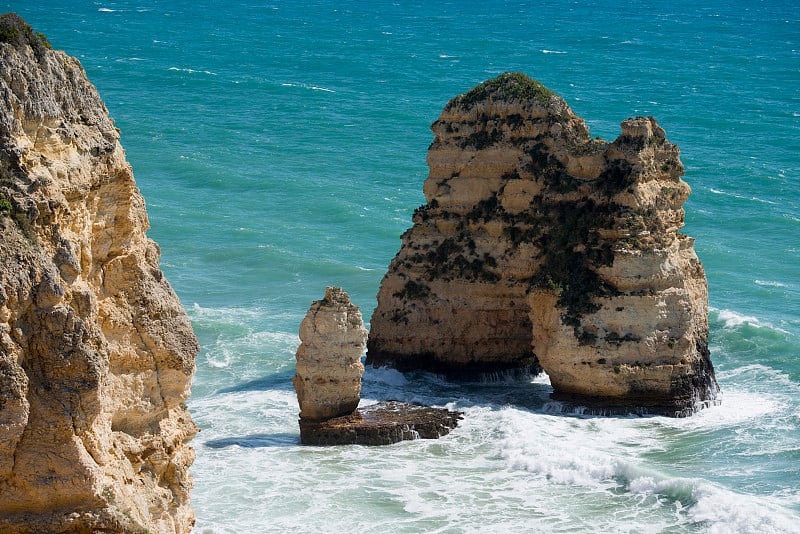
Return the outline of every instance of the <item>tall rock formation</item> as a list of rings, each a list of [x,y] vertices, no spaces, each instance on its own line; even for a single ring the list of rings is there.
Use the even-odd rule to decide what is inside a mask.
[[[387,364],[403,370],[417,368],[453,375],[514,369],[546,370],[557,395],[613,411],[626,410],[682,416],[715,399],[718,390],[707,348],[707,285],[703,268],[693,249],[693,239],[679,233],[690,188],[680,178],[683,172],[678,150],[652,118],[639,117],[622,122],[622,134],[612,143],[590,137],[588,129],[561,98],[525,75],[507,72],[451,100],[432,127],[435,137],[427,155],[430,173],[423,186],[427,202],[414,213],[414,226],[403,235],[402,245],[381,284],[368,342],[367,362],[377,366]]]
[[[359,308],[351,303],[349,295],[339,287],[327,287],[324,298],[313,303],[301,324],[299,334],[301,342],[296,354],[296,372],[293,381],[301,411],[300,420],[320,421],[354,412],[359,405],[362,377],[365,369],[360,359],[366,344],[367,334]]]
[[[436,439],[447,434],[457,425],[463,414],[445,409],[392,401],[386,401],[359,408],[361,385],[364,369],[361,358],[367,339],[367,333],[358,307],[352,304],[348,294],[339,287],[327,287],[323,300],[313,302],[300,326],[301,343],[296,354],[296,374],[293,381],[301,410],[299,423],[301,443],[307,445],[389,445],[400,441],[418,439]]]
[[[187,316],[158,266],[159,248],[146,235],[148,224],[145,206],[105,106],[77,60],[53,49],[16,15],[0,16],[0,532],[188,532],[194,522],[188,494],[192,484],[188,469],[195,455],[187,443],[197,431],[183,402],[188,398],[198,345]]]

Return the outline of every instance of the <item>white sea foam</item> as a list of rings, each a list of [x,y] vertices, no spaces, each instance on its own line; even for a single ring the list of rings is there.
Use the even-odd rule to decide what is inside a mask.
[[[544,54],[553,54],[560,55],[567,54],[567,52],[565,51],[551,50],[547,49],[543,49],[540,51]]]
[[[793,381],[789,374],[784,371],[772,368],[758,363],[748,364],[736,368],[718,372],[719,377],[727,381],[734,381],[740,384],[744,383],[748,386],[754,382],[768,382],[775,391],[780,391],[793,390],[800,387],[798,383]],[[741,391],[741,395],[746,395],[747,391],[740,390],[745,386],[740,385],[736,391]],[[776,389],[775,386],[781,386]],[[754,399],[748,399],[749,402]]]
[[[754,531],[754,525],[763,525],[777,532],[787,532],[793,514],[768,499],[759,499],[725,490],[701,479],[671,475],[648,466],[638,455],[663,446],[657,430],[667,418],[579,418],[548,415],[509,407],[467,406],[465,419],[449,436],[435,441],[407,442],[366,451],[359,447],[304,448],[297,445],[296,401],[292,390],[243,391],[192,400],[191,407],[203,429],[194,446],[202,448],[193,470],[204,492],[194,497],[199,511],[198,527],[216,532],[237,532],[235,524],[257,524],[257,517],[268,517],[273,531],[310,530],[333,533],[331,526],[345,521],[352,530],[439,531],[474,531],[479,524],[482,532],[507,532],[534,525],[560,531],[575,531],[587,528],[614,531],[623,523],[635,531],[657,531],[703,526],[713,532]],[[369,379],[407,388],[408,378],[392,369],[369,369]],[[369,518],[352,512],[370,509]]]
[[[717,314],[717,319],[723,323],[723,328],[727,330],[734,330],[746,325],[751,327],[767,329],[784,334],[788,334],[789,332],[769,322],[760,319],[754,316],[746,315],[732,310],[718,309],[710,307],[709,311]]]
[[[172,71],[183,72],[193,74],[204,74],[212,76],[216,76],[216,73],[208,70],[200,70],[189,68],[182,68],[172,66],[168,70]]]
[[[774,201],[763,199],[758,197],[742,195],[720,190],[709,186],[708,190],[715,194],[726,196],[743,200],[747,200],[762,203],[764,204],[777,205],[778,203]]]
[[[758,327],[763,326],[759,319],[754,316],[748,316],[732,310],[715,310],[711,307],[711,311],[717,311],[719,320],[723,322],[724,328],[731,329],[747,324]]]
[[[285,87],[289,87],[302,88],[317,91],[327,92],[331,93],[335,93],[336,91],[331,89],[320,86],[306,84],[300,83],[281,83],[281,86]]]
[[[757,285],[772,287],[788,287],[785,283],[777,281],[769,281],[759,280],[757,279],[753,282]]]
[[[650,450],[660,450],[660,439],[654,439],[652,429],[663,425],[690,428],[717,427],[722,422],[727,425],[739,425],[749,420],[759,420],[778,406],[774,401],[755,402],[753,396],[735,394],[730,396],[729,407],[724,411],[717,408],[704,412],[709,417],[632,419],[601,418],[595,419],[541,418],[527,422],[528,429],[519,427],[517,414],[502,423],[509,426],[507,437],[499,442],[500,454],[513,470],[523,470],[552,484],[601,492],[622,490],[633,497],[654,498],[653,505],[663,508],[673,501],[680,524],[706,524],[709,532],[797,532],[798,518],[791,510],[770,499],[737,493],[699,478],[674,476],[645,465],[637,456]]]
[[[385,367],[378,368],[369,368],[365,371],[365,375],[364,379],[396,387],[401,387],[408,384],[408,379],[401,373],[397,370]]]
[[[191,307],[187,307],[187,312],[191,319],[207,319],[226,323],[237,324],[244,324],[259,323],[265,320],[275,321],[278,320],[288,320],[299,323],[300,318],[288,312],[253,306],[247,307],[243,306],[239,307],[226,306],[218,307],[214,307],[202,306],[197,303],[193,303]]]
[[[696,503],[687,510],[688,516],[692,521],[708,524],[707,532],[715,534],[732,533],[742,534],[785,533],[800,533],[800,517],[766,499],[755,496],[738,494],[708,483],[702,483],[697,486],[693,493]]]
[[[627,485],[627,490],[635,494],[648,495],[655,494],[665,496],[680,503],[679,510],[685,513],[689,524],[705,524],[708,533],[785,533],[798,532],[798,517],[788,509],[769,500],[755,496],[737,493],[700,479],[643,475],[631,478]]]
[[[757,421],[777,412],[785,406],[778,399],[754,392],[737,389],[724,389],[720,395],[721,403],[704,409],[687,418],[669,418],[663,417],[653,419],[654,423],[663,428],[674,428],[686,431],[707,431],[713,429],[734,427],[748,424],[748,422]],[[718,379],[728,381],[734,372],[718,372]]]
[[[237,307],[222,307],[216,308],[200,306],[198,303],[194,303],[187,311],[191,318],[208,318],[218,320],[233,322],[239,322],[243,319],[251,319],[260,317],[263,312],[255,308]]]
[[[232,359],[232,354],[230,350],[226,348],[220,348],[222,349],[206,352],[205,358],[207,362],[211,367],[220,369],[228,367],[231,363]]]

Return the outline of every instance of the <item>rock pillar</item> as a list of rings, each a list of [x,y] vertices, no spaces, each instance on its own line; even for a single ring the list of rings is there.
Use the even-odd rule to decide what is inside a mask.
[[[362,376],[365,368],[360,360],[366,345],[367,335],[359,308],[352,304],[347,293],[340,288],[327,286],[324,299],[313,303],[300,326],[301,344],[296,353],[296,374],[293,381],[301,411],[300,416],[302,420],[324,420],[354,412],[359,405]]]

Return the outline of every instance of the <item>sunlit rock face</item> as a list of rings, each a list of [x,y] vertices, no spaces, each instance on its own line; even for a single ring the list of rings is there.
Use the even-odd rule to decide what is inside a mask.
[[[352,413],[359,405],[361,384],[364,368],[361,359],[366,343],[367,335],[359,308],[352,304],[347,293],[340,288],[328,287],[322,300],[314,301],[301,324],[299,333],[301,342],[296,355],[296,373],[293,382],[298,398],[301,419],[318,421]]]
[[[463,414],[445,409],[393,401],[385,401],[359,408],[361,384],[364,367],[360,360],[368,338],[358,306],[352,304],[347,293],[338,287],[328,287],[322,300],[313,302],[300,326],[301,343],[296,354],[296,375],[292,378],[300,407],[300,442],[305,445],[389,445],[400,441],[418,439],[436,439],[446,435],[457,425]]]
[[[187,443],[197,431],[184,403],[189,395],[198,345],[183,307],[159,269],[159,247],[146,236],[148,221],[145,206],[107,110],[77,60],[50,47],[16,15],[0,16],[0,276],[0,532],[188,532],[195,521],[188,497],[192,484],[188,469],[195,455]]]
[[[683,180],[679,151],[652,118],[637,117],[622,122],[622,134],[612,142],[591,138],[584,123],[561,98],[524,74],[508,73],[483,83],[450,101],[432,128],[435,137],[428,154],[429,175],[423,187],[427,202],[414,213],[413,226],[402,236],[402,245],[381,285],[369,335],[367,362],[405,370],[422,369],[456,376],[510,370],[547,371],[557,396],[611,411],[633,411],[683,416],[714,400],[718,391],[707,347],[707,282],[691,238],[679,233],[684,219],[683,205],[691,190]]]

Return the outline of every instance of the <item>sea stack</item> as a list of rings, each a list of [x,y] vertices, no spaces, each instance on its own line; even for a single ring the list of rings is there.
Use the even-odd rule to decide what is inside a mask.
[[[359,405],[362,376],[365,368],[360,360],[366,345],[367,334],[359,308],[351,303],[349,295],[339,287],[327,287],[323,299],[312,304],[301,324],[299,334],[301,342],[296,354],[296,374],[293,380],[299,403],[301,420],[320,421],[354,412]]]
[[[301,443],[307,445],[385,445],[419,438],[434,439],[446,435],[456,426],[462,414],[445,409],[415,405],[394,401],[385,401],[359,408],[361,384],[364,369],[361,359],[367,340],[367,333],[358,307],[352,304],[347,293],[338,287],[327,287],[324,299],[312,304],[300,326],[301,344],[296,353],[297,371],[293,381],[301,411],[299,424]]]
[[[708,351],[707,286],[704,270],[693,249],[693,239],[680,233],[690,188],[681,178],[684,170],[676,147],[651,116],[624,120],[621,135],[611,143],[591,136],[583,120],[575,115],[563,99],[522,73],[505,73],[451,100],[432,127],[435,137],[427,156],[430,172],[423,188],[427,203],[414,213],[413,226],[402,236],[402,245],[382,282],[368,340],[367,364],[392,366],[402,370],[421,369],[456,376],[514,370],[547,371],[556,395],[607,413],[631,412],[685,416],[716,400],[718,389]]]
[[[185,311],[159,268],[159,247],[146,236],[148,221],[145,206],[119,142],[119,134],[78,60],[53,49],[17,15],[0,16],[0,531],[12,533],[59,532],[187,533],[195,521],[188,497],[193,483],[188,469],[195,455],[187,443],[197,431],[186,408],[198,345]]]

